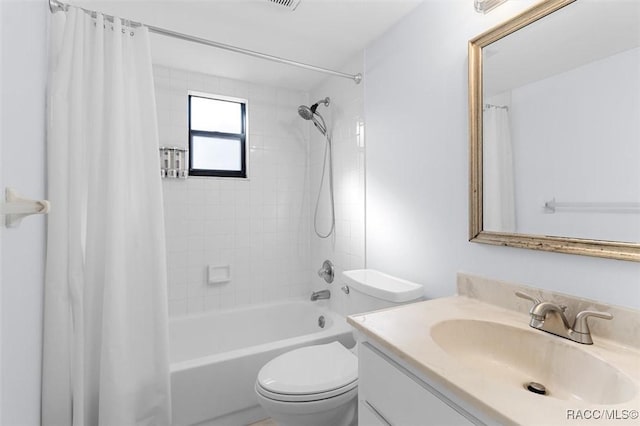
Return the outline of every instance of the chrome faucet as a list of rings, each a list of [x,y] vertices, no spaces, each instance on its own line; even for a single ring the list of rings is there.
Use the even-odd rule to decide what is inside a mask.
[[[310,300],[314,301],[322,299],[329,299],[330,297],[330,291],[328,290],[323,290],[315,292],[314,291],[311,295]]]
[[[576,315],[573,326],[569,326],[569,323],[565,315],[566,306],[547,301],[542,301],[527,294],[518,291],[514,294],[519,297],[533,302],[534,303],[529,312],[531,317],[530,326],[537,329],[583,344],[593,344],[593,342],[587,320],[590,317],[594,317],[610,320],[614,317],[609,313],[592,311],[582,311]]]

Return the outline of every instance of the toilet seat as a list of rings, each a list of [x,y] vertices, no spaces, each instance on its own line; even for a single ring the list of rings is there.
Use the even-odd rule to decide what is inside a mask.
[[[348,385],[340,388],[325,392],[314,394],[284,394],[271,392],[265,389],[258,383],[256,383],[256,391],[261,395],[266,398],[281,402],[312,402],[337,397],[349,392],[357,389],[357,379]]]
[[[358,372],[357,357],[338,342],[333,342],[328,344],[318,345],[300,348],[281,355],[268,362],[260,371],[256,383],[256,391],[266,398],[284,402],[307,402],[336,397],[357,388],[357,376]]]

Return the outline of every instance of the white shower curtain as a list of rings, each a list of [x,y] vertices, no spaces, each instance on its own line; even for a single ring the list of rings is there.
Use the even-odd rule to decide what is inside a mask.
[[[163,208],[159,170],[157,124],[148,32],[146,28],[129,28],[116,18],[112,24],[99,15],[95,18],[73,7],[68,12],[53,14],[51,32],[52,45],[49,86],[48,171],[48,195],[53,207],[49,216],[45,292],[42,418],[43,425],[106,426],[144,425],[169,425],[171,419],[167,337],[166,265]]]
[[[515,232],[516,228],[513,152],[510,130],[508,109],[503,107],[489,106],[483,110],[483,230],[487,231],[508,232]]]

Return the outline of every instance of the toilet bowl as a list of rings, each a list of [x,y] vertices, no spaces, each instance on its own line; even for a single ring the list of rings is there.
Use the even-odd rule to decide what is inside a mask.
[[[270,361],[260,370],[255,386],[258,402],[279,426],[355,426],[357,422],[357,400],[358,366],[354,348],[350,351],[337,342],[304,347],[283,354]],[[345,292],[348,296],[349,314],[360,313],[409,303],[421,300],[424,286],[390,276],[374,270],[345,271],[341,276],[342,283],[351,289]]]
[[[337,341],[327,344],[304,347],[289,352],[275,358],[265,365],[259,372],[255,387],[258,400],[269,416],[281,426],[351,426],[357,424],[357,357]]]

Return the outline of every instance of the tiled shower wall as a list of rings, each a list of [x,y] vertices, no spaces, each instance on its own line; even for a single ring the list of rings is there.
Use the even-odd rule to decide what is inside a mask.
[[[340,288],[345,285],[341,278],[341,272],[345,270],[365,268],[365,133],[363,89],[364,83],[356,85],[353,81],[331,77],[310,93],[310,101],[314,102],[327,96],[332,99],[329,107],[320,106],[318,110],[325,118],[331,131],[333,150],[336,227],[334,235],[325,239],[318,238],[313,230],[313,214],[322,173],[325,140],[323,136],[314,128],[310,126],[310,205],[311,223],[310,227],[311,243],[311,281],[313,290],[331,289],[330,307],[343,315],[355,312],[349,306],[349,298]],[[334,263],[336,271],[336,280],[331,284],[326,283],[315,274],[326,258]],[[323,188],[319,218],[320,230],[327,231],[329,222],[326,184]],[[360,71],[363,63],[362,57],[358,55],[341,69]]]
[[[248,99],[248,179],[191,177],[185,180],[163,180],[168,260],[169,311],[172,316],[300,297],[310,293],[310,252],[309,185],[307,173],[309,124],[297,116],[297,105],[309,103],[307,93],[281,88],[276,88],[154,65],[160,146],[188,147],[187,90]],[[208,284],[207,265],[221,266],[230,265],[231,281],[223,284]]]

